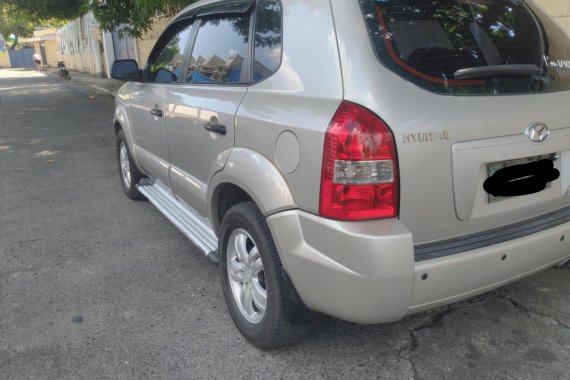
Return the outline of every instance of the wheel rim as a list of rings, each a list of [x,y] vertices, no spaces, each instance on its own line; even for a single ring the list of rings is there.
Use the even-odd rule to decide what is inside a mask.
[[[130,165],[127,148],[124,142],[121,142],[120,149],[120,161],[122,176],[124,182],[126,187],[129,188],[131,187],[131,176]]]
[[[249,234],[245,230],[238,229],[232,233],[229,239],[227,249],[227,274],[234,299],[243,317],[251,323],[256,324],[260,323],[264,317],[267,306],[267,291],[263,263],[257,246]]]

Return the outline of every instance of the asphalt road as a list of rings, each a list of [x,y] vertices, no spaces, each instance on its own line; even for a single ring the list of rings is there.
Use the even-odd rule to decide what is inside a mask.
[[[264,353],[250,346],[239,334],[227,312],[221,290],[217,269],[148,202],[132,202],[122,195],[115,158],[115,143],[112,127],[113,99],[86,86],[31,72],[0,70],[0,379],[8,379],[326,379],[500,379],[569,379],[570,369],[570,270],[550,270],[473,300],[411,317],[396,323],[373,326],[356,325],[329,318],[319,320],[313,332],[295,346]]]

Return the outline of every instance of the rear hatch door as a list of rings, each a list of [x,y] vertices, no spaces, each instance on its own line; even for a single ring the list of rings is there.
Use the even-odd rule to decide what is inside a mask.
[[[568,37],[552,19],[533,3],[521,1],[361,0],[360,4],[369,36],[373,43],[376,68],[367,63],[363,67],[381,74],[367,79],[369,91],[358,90],[364,83],[349,67],[355,65],[351,47],[341,45],[341,59],[345,73],[346,97],[373,110],[392,128],[397,142],[400,170],[400,218],[412,232],[416,244],[449,239],[510,225],[568,207],[570,200],[570,43]],[[488,178],[495,176],[495,190],[489,192],[489,186]],[[515,196],[503,191],[510,186],[520,191]],[[544,173],[544,189],[536,183]],[[346,31],[355,36],[358,31]]]

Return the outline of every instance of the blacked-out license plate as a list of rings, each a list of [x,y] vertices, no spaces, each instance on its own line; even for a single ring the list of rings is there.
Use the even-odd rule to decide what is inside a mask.
[[[543,155],[505,161],[492,163],[487,165],[487,173],[488,177],[490,177],[500,170],[508,167],[525,164],[542,160],[546,159],[550,159],[554,161],[558,155],[556,154],[546,154],[548,155]],[[503,197],[499,196],[497,197],[487,193],[487,203],[493,203],[512,197]],[[549,182],[547,186],[548,189],[551,185]]]

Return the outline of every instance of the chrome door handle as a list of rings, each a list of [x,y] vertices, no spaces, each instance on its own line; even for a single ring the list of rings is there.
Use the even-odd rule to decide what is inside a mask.
[[[153,115],[159,117],[163,117],[163,111],[161,110],[156,106],[149,112]]]
[[[218,134],[222,135],[226,135],[226,128],[224,125],[218,124],[207,123],[204,127],[207,131]]]

